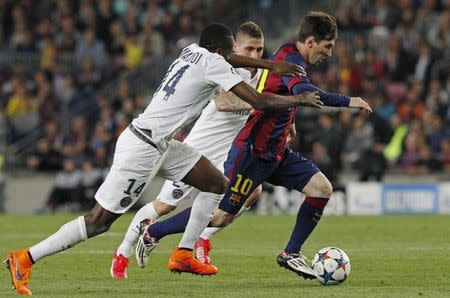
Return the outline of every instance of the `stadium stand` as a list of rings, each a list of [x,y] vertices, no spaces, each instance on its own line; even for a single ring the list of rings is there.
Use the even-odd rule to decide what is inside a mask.
[[[287,40],[294,37],[301,17],[310,9],[323,9],[334,12],[341,30],[332,59],[308,71],[313,82],[327,90],[362,96],[374,109],[374,114],[367,121],[357,114],[330,109],[325,113],[309,109],[298,109],[297,136],[290,146],[310,156],[338,188],[342,171],[356,173],[359,180],[382,180],[385,174],[440,175],[450,173],[450,1],[385,1],[381,0],[315,1],[314,6],[293,1],[250,0],[238,1],[176,0],[145,1],[141,0],[17,1],[0,1],[0,165],[8,172],[24,169],[28,171],[62,171],[65,161],[73,161],[77,169],[104,169],[110,164],[116,137],[132,118],[142,112],[159,82],[168,63],[184,45],[196,40],[202,27],[212,21],[222,21],[235,28],[243,21],[251,18],[260,24],[266,36],[269,53],[275,50],[269,46],[278,43],[277,38]],[[288,18],[278,13],[287,7],[293,12]]]

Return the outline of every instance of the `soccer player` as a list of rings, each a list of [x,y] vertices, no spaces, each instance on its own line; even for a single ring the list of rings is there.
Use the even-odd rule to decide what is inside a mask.
[[[223,172],[223,165],[232,142],[247,120],[252,107],[229,92],[222,92],[207,105],[184,142],[190,146],[196,149],[212,162],[215,166]],[[127,278],[127,272],[128,260],[137,241],[140,233],[140,225],[143,220],[149,219],[152,224],[160,217],[174,210],[181,200],[195,197],[200,191],[186,184],[167,180],[164,185],[156,200],[143,206],[136,214],[131,223],[122,242],[114,253],[111,268],[111,274],[113,278]],[[240,26],[236,32],[236,43],[234,49],[236,54],[253,58],[260,59],[263,53],[264,39],[260,29],[254,22],[246,22]],[[136,248],[136,258],[138,266],[142,268],[146,266],[150,252],[158,243],[157,238],[148,235],[146,239],[142,235]],[[206,228],[197,244],[196,258],[203,262],[209,262],[208,255],[210,244],[208,239],[219,229],[215,228]],[[256,68],[245,69],[241,68],[236,70],[244,81],[255,89],[260,76],[261,71]],[[241,209],[240,214],[246,211],[257,198],[262,189],[258,188]],[[182,232],[185,228],[175,225],[169,225],[172,231]],[[183,212],[189,214],[189,210]],[[219,112],[225,110],[228,112]]]
[[[247,198],[257,186],[266,181],[270,183],[303,192],[306,196],[298,212],[296,223],[285,249],[277,258],[278,264],[306,278],[317,278],[300,251],[303,244],[317,224],[332,192],[332,187],[329,181],[312,162],[286,147],[286,139],[295,116],[296,108],[290,107],[275,111],[264,111],[257,108],[252,114],[244,127],[235,138],[224,166],[229,182],[225,195],[199,195],[194,202],[185,232],[178,246],[169,258],[168,265],[170,270],[180,272],[193,272],[192,268],[176,266],[183,255],[192,250],[196,241],[206,226],[221,227],[228,225],[239,211]],[[337,36],[337,27],[335,18],[323,12],[310,12],[304,19],[300,28],[297,41],[283,44],[270,59],[274,61],[289,61],[307,69],[307,65],[319,63],[330,56]],[[352,97],[323,91],[311,84],[307,76],[290,77],[278,75],[264,69],[257,89],[264,94],[271,92],[284,95],[301,93],[305,91],[318,91],[322,102],[327,106],[358,108],[367,113],[372,112],[370,107],[361,97]],[[219,201],[221,203],[210,221],[210,215]],[[215,197],[216,205],[210,201]]]
[[[146,185],[158,174],[171,181],[182,181],[193,186],[202,191],[220,194],[226,190],[227,181],[223,174],[195,149],[172,139],[174,132],[197,117],[214,92],[221,88],[226,91],[231,91],[253,106],[260,109],[279,109],[306,103],[316,105],[319,100],[316,93],[310,92],[297,96],[281,96],[273,94],[261,95],[243,81],[232,66],[239,67],[255,67],[276,69],[285,74],[297,74],[301,69],[290,64],[275,64],[267,61],[232,55],[234,40],[231,30],[222,24],[212,24],[202,31],[199,44],[192,44],[183,49],[178,59],[173,62],[146,110],[135,119],[119,136],[115,150],[113,164],[104,182],[95,194],[96,204],[85,216],[81,216],[65,224],[54,234],[31,247],[9,253],[5,261],[9,269],[14,287],[19,294],[31,295],[28,285],[32,265],[42,258],[72,247],[78,243],[105,232],[118,217],[129,209],[139,198]],[[191,254],[186,254],[184,265],[191,268],[195,272],[196,268],[204,273],[218,270],[212,265],[199,267],[202,263],[194,259]]]

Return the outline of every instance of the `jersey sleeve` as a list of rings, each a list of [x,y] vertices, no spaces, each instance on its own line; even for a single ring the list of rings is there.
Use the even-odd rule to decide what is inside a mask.
[[[226,62],[224,58],[219,56],[211,58],[207,63],[205,78],[208,83],[218,85],[227,92],[233,87],[244,80],[230,64]]]
[[[310,83],[309,77],[305,76],[283,76],[282,79],[288,90],[289,90],[290,94],[295,94],[292,92],[294,86],[299,83]],[[294,55],[287,55],[284,59],[284,61],[293,63],[301,66],[305,69],[306,69],[306,65],[304,65],[304,63],[298,56]]]

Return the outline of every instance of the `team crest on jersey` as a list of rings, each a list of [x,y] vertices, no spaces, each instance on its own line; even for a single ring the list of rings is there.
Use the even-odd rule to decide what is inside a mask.
[[[231,205],[236,206],[239,204],[242,198],[242,197],[236,194],[232,194],[229,200],[230,200]]]
[[[132,201],[132,198],[128,196],[129,197],[126,197],[122,198],[120,202],[120,206],[124,208],[130,205]]]
[[[172,192],[172,197],[175,199],[180,199],[183,195],[184,194],[183,190],[179,189],[174,189]]]

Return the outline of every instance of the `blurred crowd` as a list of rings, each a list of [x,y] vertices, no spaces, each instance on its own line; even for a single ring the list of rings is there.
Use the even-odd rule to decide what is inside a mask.
[[[31,133],[41,130],[42,136],[28,150],[23,166],[40,171],[59,171],[59,177],[48,203],[49,208],[66,195],[59,188],[70,185],[78,197],[96,185],[110,164],[116,138],[132,119],[144,110],[150,97],[135,92],[129,81],[118,79],[122,73],[136,69],[151,57],[176,56],[182,47],[197,40],[200,31],[207,22],[220,20],[235,9],[237,1],[183,0],[42,0],[0,0],[0,54],[4,57],[30,56],[38,57],[37,67],[31,68],[25,60],[12,60],[0,66],[0,162],[2,147],[18,142]],[[369,118],[351,111],[299,109],[296,123],[298,135],[291,143],[292,147],[310,157],[336,185],[341,170],[357,170],[361,180],[381,179],[387,170],[409,174],[450,173],[450,112],[449,108],[450,78],[450,0],[348,0],[327,2],[338,21],[339,33],[332,59],[310,69],[310,79],[323,89],[363,97],[375,110]],[[112,81],[117,81],[112,97],[96,96],[96,90]],[[275,5],[287,5],[290,1],[254,0],[254,5],[268,10]],[[262,28],[270,40],[270,28]],[[248,0],[240,3],[253,4]],[[85,114],[87,106],[91,112]]]
[[[109,167],[116,138],[132,119],[144,110],[148,102],[143,94],[136,94],[128,81],[119,79],[123,73],[135,70],[152,57],[175,56],[184,46],[197,40],[200,31],[213,17],[220,18],[227,14],[234,1],[180,0],[49,0],[36,1],[28,0],[0,0],[0,169],[3,164],[4,153],[7,146],[38,136],[38,140],[29,144],[20,153],[26,152],[27,157],[15,161],[16,166],[42,171],[60,171],[55,186],[58,191],[52,192],[48,205],[50,209],[66,195],[60,191],[61,185],[78,198],[86,187],[81,176],[93,172],[101,176],[104,172],[96,170]],[[96,91],[111,82],[116,82],[111,97],[97,96]],[[94,176],[88,184],[94,184],[98,181]]]

